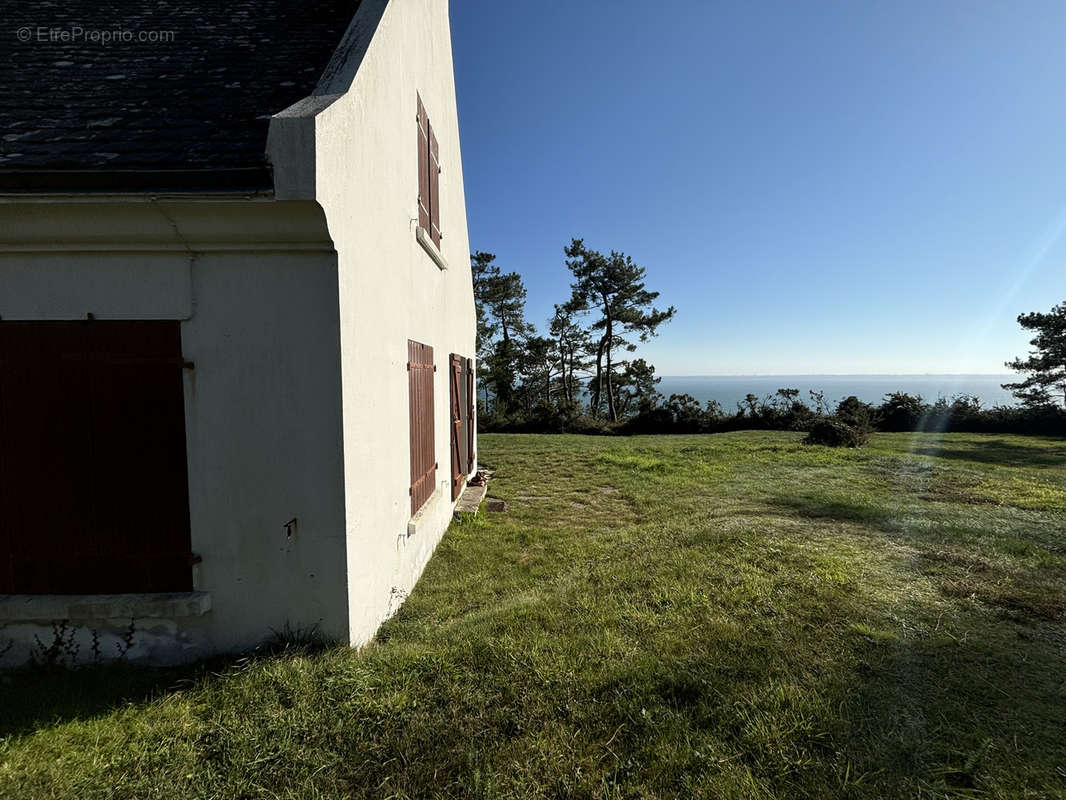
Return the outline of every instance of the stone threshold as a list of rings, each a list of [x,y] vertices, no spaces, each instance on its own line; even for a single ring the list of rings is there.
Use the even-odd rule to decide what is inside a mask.
[[[484,477],[484,484],[479,486],[468,484],[460,496],[454,512],[456,517],[462,514],[477,514],[487,494],[488,483],[494,473],[487,470],[483,470],[478,473]]]
[[[487,486],[467,486],[461,495],[457,503],[455,510],[455,515],[464,514],[477,514],[487,492]]]

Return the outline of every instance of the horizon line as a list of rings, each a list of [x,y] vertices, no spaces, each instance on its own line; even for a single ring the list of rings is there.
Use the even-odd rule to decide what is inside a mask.
[[[938,377],[951,378],[974,377],[998,377],[1015,378],[1020,376],[1010,373],[938,373],[934,372],[916,373],[867,373],[716,373],[682,374],[664,374],[657,377],[664,378],[776,378],[780,377],[795,378],[857,377],[896,377],[900,378],[917,377]]]

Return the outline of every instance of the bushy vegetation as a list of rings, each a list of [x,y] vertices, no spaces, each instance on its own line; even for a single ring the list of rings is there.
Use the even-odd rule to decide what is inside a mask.
[[[659,295],[646,289],[646,270],[619,251],[604,255],[575,238],[564,252],[573,279],[570,298],[556,307],[545,337],[525,317],[526,291],[520,274],[503,272],[492,253],[472,254],[474,291],[478,314],[479,428],[482,432],[617,434],[713,433],[748,429],[810,432],[817,426],[826,436],[836,422],[851,430],[858,444],[869,431],[901,432],[950,431],[1052,435],[1066,435],[1066,302],[1047,313],[1022,314],[1018,319],[1022,327],[1036,332],[1029,358],[1010,361],[1007,366],[1028,376],[1004,387],[1013,391],[1023,406],[983,408],[979,398],[963,395],[930,403],[921,397],[902,393],[887,394],[877,407],[850,396],[831,409],[824,396],[813,391],[804,399],[798,389],[784,387],[768,398],[750,394],[732,410],[713,402],[703,406],[689,394],[660,395],[654,366],[642,358],[626,357],[676,315],[674,307],[660,310],[653,306]]]
[[[710,800],[1063,798],[1066,706],[1062,656],[1066,619],[1066,441],[1033,437],[877,433],[863,449],[805,447],[800,433],[744,432],[717,436],[636,437],[484,436],[480,458],[497,472],[489,491],[509,503],[508,513],[483,515],[454,524],[406,604],[363,651],[294,645],[235,661],[171,670],[95,669],[0,674],[0,798],[154,799],[511,798],[706,798]]]
[[[832,447],[858,447],[866,443],[868,439],[868,433],[838,420],[832,419],[824,419],[814,424],[807,436],[803,440],[805,444],[820,445]]]
[[[616,423],[590,415],[575,404],[562,408],[540,406],[531,414],[502,418],[488,414],[480,422],[482,430],[488,432],[616,434],[660,434],[717,433],[741,430],[776,430],[809,432],[825,422],[839,423],[854,430],[860,442],[867,432],[944,432],[1003,433],[1060,436],[1066,435],[1066,411],[1052,406],[983,408],[978,398],[964,395],[929,403],[921,397],[900,393],[888,394],[880,405],[868,404],[853,396],[843,400],[833,410],[817,392],[807,401],[801,400],[797,389],[781,389],[773,396],[761,398],[751,394],[729,414],[715,401],[702,406],[693,396],[677,393],[665,399],[657,396],[646,402],[630,416]]]

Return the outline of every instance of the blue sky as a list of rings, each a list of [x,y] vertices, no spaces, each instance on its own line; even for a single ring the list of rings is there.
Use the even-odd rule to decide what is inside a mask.
[[[1066,10],[1064,2],[715,2],[708,0],[505,3],[495,0],[451,0],[471,247],[496,253],[501,266],[522,273],[529,291],[528,317],[540,325],[570,292],[562,248],[576,235],[598,250],[623,250],[648,269],[648,285],[679,310],[677,319],[641,351],[663,374],[998,373],[1006,359],[1025,351],[1027,338],[1014,321],[1019,312],[1048,308],[1066,299]]]

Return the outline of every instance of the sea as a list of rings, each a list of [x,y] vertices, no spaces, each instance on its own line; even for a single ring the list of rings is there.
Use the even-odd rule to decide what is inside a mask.
[[[800,390],[802,399],[810,403],[810,391],[820,391],[832,407],[842,399],[852,395],[867,403],[880,404],[887,393],[900,392],[919,396],[931,403],[941,398],[950,399],[958,395],[977,396],[985,408],[1017,405],[1017,401],[1009,391],[1002,389],[1001,384],[1018,380],[1016,375],[989,375],[933,374],[901,375],[767,375],[745,376],[663,376],[657,390],[665,397],[675,394],[690,394],[703,405],[712,400],[717,401],[726,412],[732,412],[748,393],[763,399],[783,388]]]

